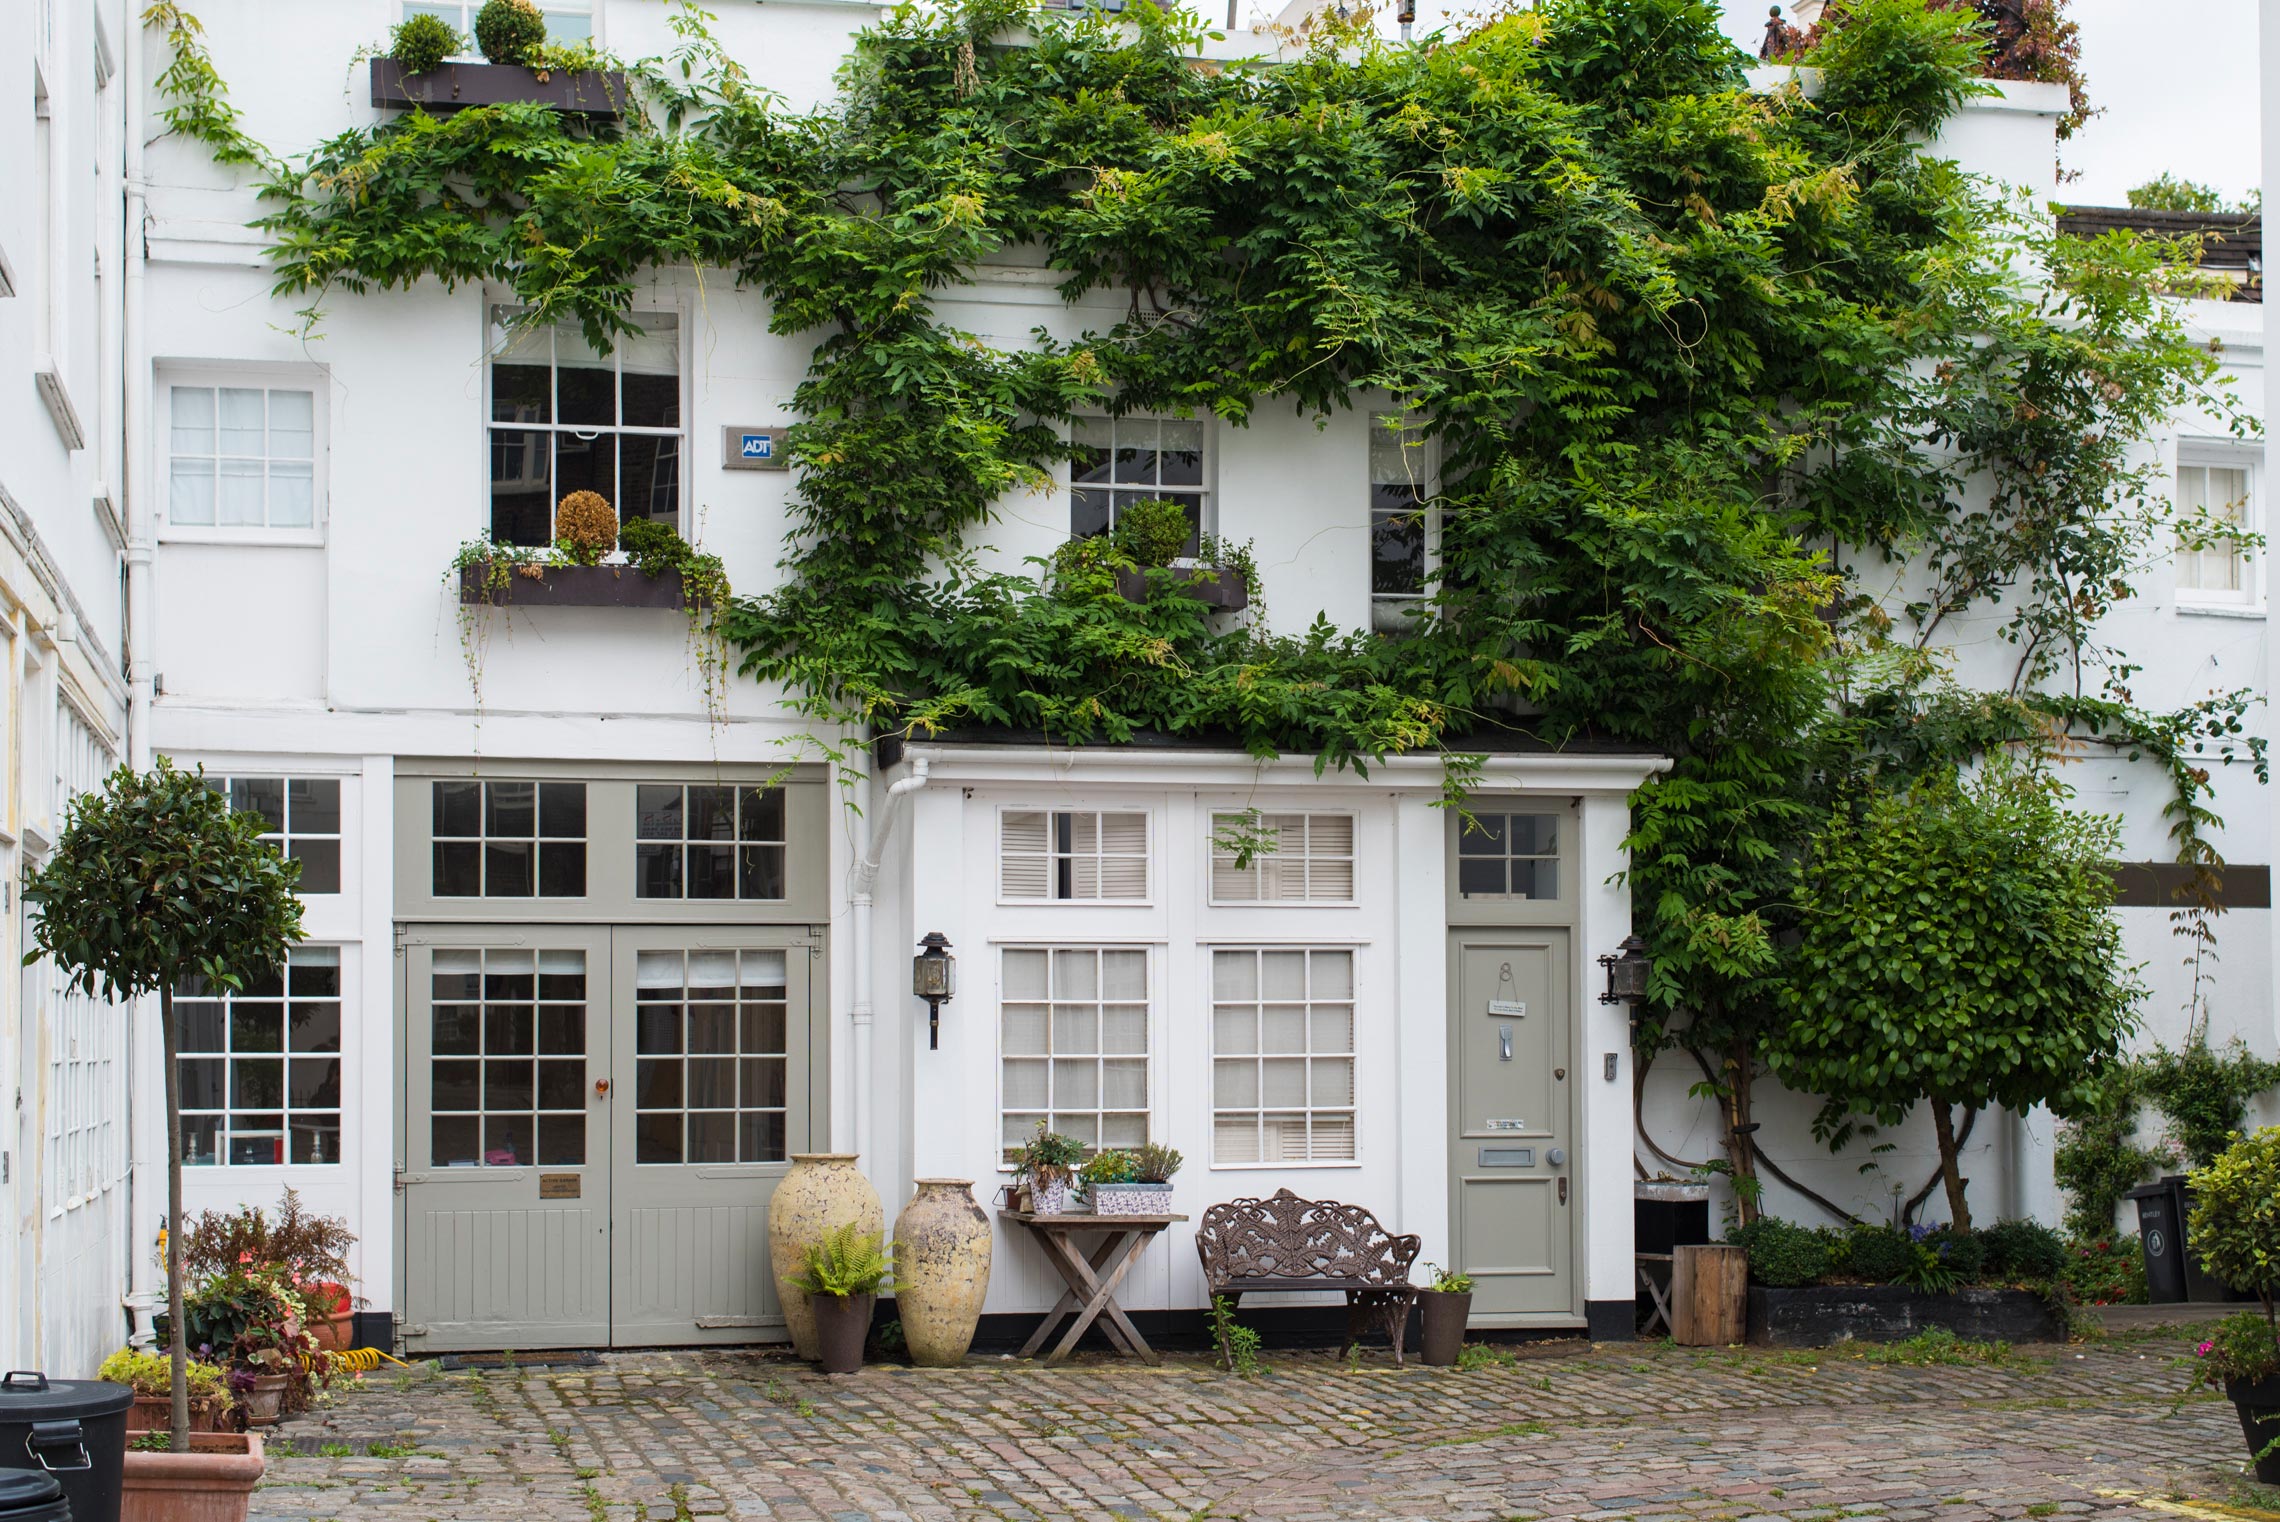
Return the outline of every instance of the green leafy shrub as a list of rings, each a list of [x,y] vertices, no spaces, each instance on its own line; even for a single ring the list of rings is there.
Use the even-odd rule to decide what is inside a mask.
[[[2048,1282],[2064,1278],[2069,1260],[2065,1244],[2055,1230],[2032,1220],[2007,1220],[1983,1229],[1979,1234],[1985,1257],[1983,1276],[1990,1280],[2012,1283],[2025,1281]]]
[[[1792,1288],[1816,1284],[1829,1272],[1831,1260],[1830,1242],[1817,1232],[1774,1217],[1764,1217],[1729,1233],[1728,1241],[1745,1248],[1752,1280],[1769,1287]]]
[[[806,1247],[804,1267],[790,1278],[793,1285],[811,1295],[821,1294],[838,1297],[877,1293],[888,1284],[890,1268],[879,1234],[862,1232],[857,1223],[849,1222],[826,1232],[822,1238]]]
[[[1978,1233],[1943,1225],[1926,1233],[1921,1244],[1937,1254],[1942,1264],[1961,1283],[1977,1282],[1985,1270],[1987,1254],[1983,1241]]]
[[[1183,1165],[1184,1159],[1179,1151],[1158,1142],[1147,1142],[1131,1150],[1131,1177],[1135,1182],[1169,1183]]]
[[[1428,1288],[1433,1292],[1451,1294],[1469,1294],[1475,1289],[1475,1282],[1471,1275],[1459,1271],[1444,1269],[1434,1264],[1427,1264]]]
[[[2280,1338],[2263,1313],[2251,1310],[2238,1312],[2221,1320],[2196,1347],[2189,1388],[2205,1386],[2222,1391],[2227,1381],[2252,1382],[2280,1374]]]
[[[463,49],[466,40],[456,29],[432,13],[415,13],[394,28],[388,55],[406,75],[426,74]]]
[[[2149,1297],[2141,1245],[2136,1239],[2119,1239],[2109,1236],[2073,1243],[2068,1247],[2063,1278],[2074,1300],[2087,1305],[2146,1304]]]
[[[477,15],[474,28],[477,45],[485,58],[495,64],[526,64],[532,51],[546,42],[545,16],[534,0],[486,0]]]
[[[2141,1147],[2132,1140],[2144,1084],[2143,1060],[2114,1064],[2107,1073],[2096,1102],[2061,1127],[2054,1155],[2055,1179],[2068,1196],[2067,1227],[2075,1238],[2093,1242],[2113,1234],[2117,1213],[2126,1193],[2156,1171],[2175,1165],[2178,1156],[2166,1146]]]
[[[129,1386],[138,1397],[165,1397],[171,1395],[171,1359],[162,1354],[125,1348],[108,1356],[98,1368],[97,1380]],[[186,1380],[191,1401],[212,1401],[218,1411],[227,1411],[233,1403],[225,1371],[214,1364],[194,1359],[186,1364]]]
[[[1894,1278],[1893,1283],[1928,1294],[1946,1294],[1964,1282],[1963,1276],[1928,1242],[1913,1243],[1913,1258]]]
[[[2213,1163],[2188,1175],[2193,1201],[2187,1232],[2190,1247],[2210,1274],[2225,1283],[2258,1294],[2271,1321],[2280,1292],[2280,1127],[2267,1127],[2230,1145]]]
[[[1186,553],[1193,527],[1183,504],[1166,499],[1145,499],[1120,509],[1112,538],[1117,549],[1143,568],[1160,568]]]
[[[1077,1176],[1080,1183],[1089,1191],[1095,1185],[1132,1183],[1136,1176],[1132,1156],[1123,1150],[1110,1148],[1097,1152],[1079,1168]]]
[[[1852,1277],[1876,1284],[1894,1283],[1916,1261],[1915,1245],[1905,1232],[1883,1225],[1854,1227],[1844,1238],[1844,1269]]]
[[[2248,1101],[2280,1083],[2280,1064],[2257,1057],[2237,1038],[2221,1052],[2212,1050],[2203,1036],[2174,1052],[2160,1046],[2140,1062],[2143,1093],[2165,1117],[2191,1168],[2206,1168],[2232,1144],[2244,1125]]]

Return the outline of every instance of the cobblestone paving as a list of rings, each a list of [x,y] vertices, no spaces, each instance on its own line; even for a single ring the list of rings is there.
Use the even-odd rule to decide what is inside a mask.
[[[835,1379],[779,1356],[718,1352],[606,1354],[598,1367],[442,1374],[427,1366],[343,1385],[333,1403],[274,1432],[269,1478],[254,1500],[255,1522],[324,1518],[648,1522],[710,1517],[957,1522],[980,1518],[1535,1519],[1654,1522],[1975,1522],[1992,1517],[2152,1517],[2181,1496],[2237,1497],[2244,1448],[2230,1406],[2203,1400],[2176,1407],[2178,1341],[2169,1335],[2068,1348],[2021,1349],[1999,1365],[1913,1366],[1870,1362],[1858,1355],[1609,1345],[1487,1369],[1394,1371],[1378,1353],[1354,1370],[1319,1353],[1270,1354],[1263,1375],[1239,1380],[1192,1356],[1153,1370],[1104,1359],[1045,1370],[990,1357],[942,1372],[886,1367]]]

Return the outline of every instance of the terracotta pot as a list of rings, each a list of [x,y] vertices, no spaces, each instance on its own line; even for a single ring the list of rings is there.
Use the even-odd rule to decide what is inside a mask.
[[[777,1185],[769,1204],[768,1236],[771,1267],[794,1351],[809,1360],[818,1356],[817,1336],[807,1294],[789,1281],[805,1267],[807,1249],[833,1230],[852,1221],[863,1235],[883,1234],[884,1208],[875,1189],[857,1166],[857,1154],[793,1154],[791,1168]]]
[[[1416,1298],[1421,1311],[1421,1358],[1426,1365],[1451,1368],[1458,1362],[1469,1317],[1472,1293],[1451,1293],[1420,1289]]]
[[[256,1427],[274,1425],[281,1419],[282,1406],[290,1376],[284,1373],[255,1376],[250,1388],[240,1394],[248,1425]]]
[[[826,1374],[848,1374],[860,1371],[876,1298],[873,1293],[851,1295],[810,1295],[809,1302],[817,1337],[819,1367]]]
[[[896,1304],[911,1362],[927,1368],[961,1363],[969,1350],[987,1293],[992,1260],[992,1232],[986,1215],[972,1197],[970,1179],[915,1179],[915,1193],[896,1221],[894,1279]]]
[[[139,1430],[168,1431],[171,1427],[171,1400],[169,1396],[146,1396],[137,1394],[129,1416],[129,1427]],[[197,1433],[215,1432],[219,1425],[219,1402],[214,1398],[192,1396],[189,1405],[190,1431]]]
[[[136,1452],[130,1444],[144,1433],[129,1431],[130,1450],[125,1454],[121,1522],[245,1522],[251,1494],[265,1471],[262,1440],[258,1433],[204,1433],[192,1435],[190,1453]]]
[[[2280,1440],[2280,1374],[2255,1381],[2227,1381],[2226,1394],[2235,1406],[2259,1483],[2269,1485],[2280,1484],[2280,1448],[2267,1457],[2255,1457]]]

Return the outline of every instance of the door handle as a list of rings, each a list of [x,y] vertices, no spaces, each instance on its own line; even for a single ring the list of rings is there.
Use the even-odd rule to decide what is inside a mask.
[[[1499,1025],[1500,1060],[1506,1062],[1513,1061],[1512,1034],[1512,1026],[1508,1023]]]
[[[1564,1175],[1557,1180],[1558,1203],[1564,1207],[1568,1202],[1569,1188],[1568,1179]]]
[[[607,1099],[611,1085],[609,1078],[601,1078],[594,1081],[594,1095],[597,1101]]]

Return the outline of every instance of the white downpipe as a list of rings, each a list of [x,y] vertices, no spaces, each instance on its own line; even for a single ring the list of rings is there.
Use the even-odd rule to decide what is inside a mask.
[[[145,229],[147,174],[144,105],[146,36],[136,6],[126,8],[127,34],[120,49],[125,158],[123,254],[121,411],[122,427],[120,509],[127,537],[126,632],[128,675],[127,760],[139,771],[151,765],[150,715],[155,679],[151,656],[154,544],[149,467],[150,370],[145,316],[147,261]]]
[[[850,903],[853,927],[851,1024],[854,1050],[849,1132],[855,1152],[875,1164],[871,1131],[875,1010],[872,991],[874,964],[873,923],[874,889],[885,848],[904,798],[927,785],[930,763],[926,757],[913,759],[911,775],[890,785],[876,822],[871,819],[869,805],[874,783],[868,774],[864,781],[865,805],[857,820],[856,856],[850,872]]]

